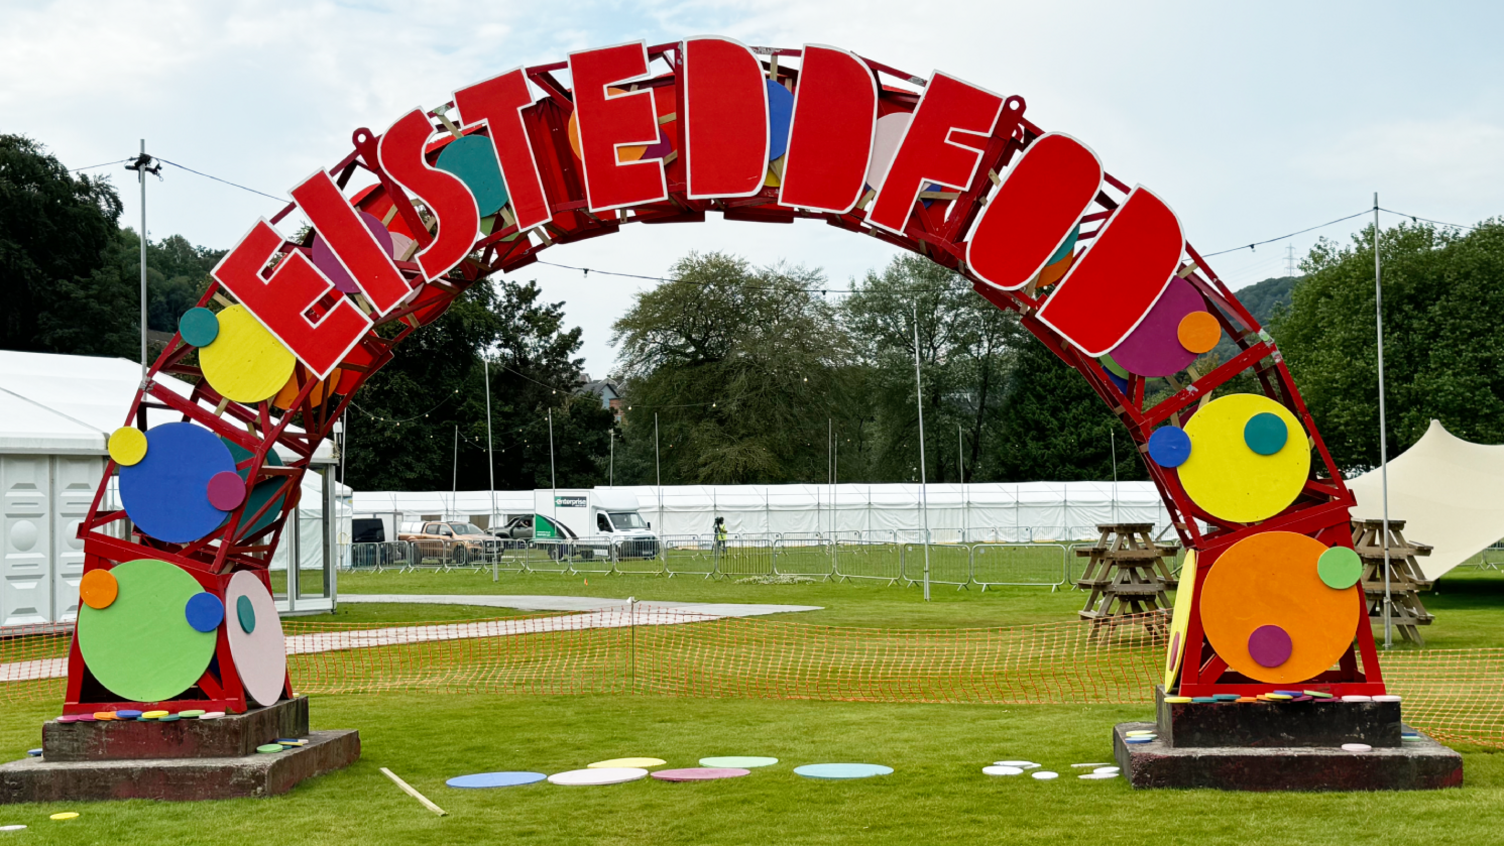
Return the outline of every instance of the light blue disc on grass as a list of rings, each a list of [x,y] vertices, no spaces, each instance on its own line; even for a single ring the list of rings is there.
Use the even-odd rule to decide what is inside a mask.
[[[448,779],[446,785],[452,788],[472,789],[495,788],[525,785],[545,780],[546,775],[542,773],[521,771],[483,773],[460,776]]]
[[[778,764],[779,759],[772,757],[748,756],[722,756],[720,757],[709,757],[700,759],[699,764],[704,767],[715,768],[734,768],[751,769]]]
[[[895,771],[890,767],[881,765],[858,763],[830,763],[824,764],[803,765],[794,769],[795,774],[808,778],[830,780],[857,779],[891,774]]]
[[[488,138],[476,134],[457,139],[446,146],[440,154],[436,163],[437,168],[448,172],[459,178],[470,190],[475,198],[480,216],[484,217],[495,214],[508,200],[508,194],[492,143]]]

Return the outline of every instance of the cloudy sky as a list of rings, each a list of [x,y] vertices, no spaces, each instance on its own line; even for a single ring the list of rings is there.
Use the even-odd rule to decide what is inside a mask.
[[[1016,3],[994,0],[921,3],[573,2],[567,4],[284,0],[245,2],[93,0],[0,0],[0,132],[29,134],[73,169],[132,156],[143,137],[153,155],[278,196],[349,151],[351,130],[364,125],[380,131],[410,108],[443,103],[454,89],[514,67],[563,59],[570,50],[640,39],[655,43],[701,34],[721,34],[755,45],[835,44],[922,76],[940,69],[1004,95],[1022,95],[1035,124],[1075,135],[1093,147],[1116,177],[1154,187],[1177,210],[1190,240],[1204,253],[1259,241],[1364,210],[1378,190],[1383,207],[1464,225],[1504,211],[1504,101],[1498,40],[1504,7],[1484,2],[1245,3],[1139,2]],[[835,287],[889,260],[887,248],[817,223],[780,226],[715,221],[692,227],[639,227],[544,254],[562,263],[655,276],[689,249],[734,251],[761,265],[782,261],[823,268]],[[178,233],[199,244],[226,248],[279,203],[169,167],[147,186],[151,238]],[[613,364],[609,325],[642,287],[636,281],[535,267],[525,268],[585,331],[586,368],[600,376]],[[1319,235],[1345,240],[1362,219],[1212,261],[1233,288],[1284,273],[1287,243],[1301,256]],[[126,222],[134,226],[141,213],[135,179],[115,166],[89,172],[112,173],[126,200]]]

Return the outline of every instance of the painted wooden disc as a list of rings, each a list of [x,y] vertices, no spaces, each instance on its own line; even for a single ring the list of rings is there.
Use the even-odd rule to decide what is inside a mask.
[[[579,138],[577,119],[577,112],[572,111],[567,122],[566,131],[569,143],[576,159],[582,160],[582,150]],[[641,160],[650,146],[659,145],[639,145],[621,146],[617,148],[617,158],[619,164]],[[611,87],[607,89],[608,97],[615,97],[632,93],[623,89]],[[655,109],[660,116],[663,114],[661,106],[657,106],[657,100],[662,96],[657,89],[653,93]],[[660,145],[662,139],[660,135]]]
[[[806,765],[795,768],[794,773],[807,778],[829,780],[846,780],[888,775],[893,773],[893,768],[882,765],[859,763],[827,763]]]
[[[601,761],[589,764],[587,768],[645,768],[661,766],[665,764],[666,760],[650,757],[626,757]]]
[[[1187,316],[1195,312],[1205,312],[1205,303],[1201,296],[1188,281],[1175,276],[1150,311],[1125,339],[1110,351],[1113,359],[1122,367],[1131,372],[1146,377],[1163,377],[1179,372],[1195,361],[1197,353],[1185,348],[1179,338],[1178,327]]]
[[[1182,347],[1196,354],[1203,354],[1212,350],[1221,339],[1221,326],[1214,315],[1206,311],[1194,311],[1184,316],[1177,327],[1177,338]]]
[[[715,768],[740,768],[753,769],[777,764],[779,759],[771,757],[753,756],[718,756],[699,759],[700,766]]]
[[[1218,518],[1244,523],[1260,521],[1278,514],[1294,501],[1303,488],[1310,471],[1310,446],[1303,429],[1293,414],[1272,399],[1257,394],[1233,394],[1210,401],[1183,426],[1192,444],[1191,454],[1177,469],[1180,481],[1193,501]],[[1282,420],[1290,435],[1282,448],[1270,455],[1260,455],[1248,446],[1244,432],[1250,418],[1268,412]]]
[[[337,290],[346,293],[357,293],[360,289],[333,251],[319,234],[315,233],[311,246],[312,263],[333,283]],[[394,244],[392,235],[377,217],[367,212],[359,212],[360,219],[382,249],[389,256],[394,255]]]
[[[246,499],[244,481],[235,470],[227,470],[214,474],[209,480],[207,486],[207,494],[211,505],[219,510],[227,512],[232,511]]]
[[[616,784],[634,781],[646,778],[649,774],[647,769],[622,767],[620,768],[589,768],[569,771],[548,776],[547,780],[552,784],[566,786],[596,786]]]
[[[238,617],[242,598],[248,599],[254,611],[255,619],[254,631],[248,632],[239,624],[226,627],[232,657],[247,695],[260,706],[271,706],[280,699],[286,677],[286,657],[283,633],[273,597],[257,577],[250,572],[242,571],[233,575],[226,589],[225,606],[236,608]]]
[[[874,132],[873,147],[866,175],[866,183],[872,191],[880,191],[912,118],[912,114],[905,112],[895,112],[878,118]]]
[[[196,307],[184,313],[179,320],[179,332],[184,342],[194,347],[203,347],[213,343],[219,332],[218,318],[212,310],[202,307]]]
[[[120,427],[109,437],[107,444],[107,450],[112,460],[122,467],[135,465],[145,457],[148,447],[148,443],[145,433],[134,427]]]
[[[185,602],[203,590],[197,580],[180,568],[160,560],[140,559],[119,564],[111,570],[119,585],[119,596],[105,609],[95,609],[86,605],[80,606],[77,627],[78,646],[89,671],[108,690],[124,701],[151,702],[171,699],[191,687],[201,677],[213,655],[216,642],[215,633],[196,631],[184,616]]]
[[[301,390],[295,373],[272,399],[273,405],[280,409],[287,410],[291,408]],[[313,407],[321,406],[327,393],[327,382],[320,381],[314,386],[309,395],[308,400]]]
[[[993,765],[982,768],[983,774],[996,777],[1015,776],[1023,774],[1024,770],[1018,767]]]
[[[663,770],[652,772],[650,777],[656,780],[671,782],[686,782],[707,781],[743,777],[749,775],[751,771],[745,768],[723,768],[695,767]]]
[[[1335,590],[1322,583],[1317,573],[1316,560],[1328,548],[1318,540],[1291,532],[1275,531],[1253,535],[1229,547],[1214,563],[1201,585],[1200,615],[1206,636],[1220,657],[1235,671],[1258,681],[1270,683],[1294,683],[1310,680],[1335,664],[1354,639],[1363,601],[1356,588]],[[1265,666],[1250,651],[1250,638],[1264,626],[1278,626],[1290,640],[1289,657],[1275,666]]]
[[[119,585],[115,577],[108,570],[96,569],[84,574],[79,585],[80,600],[90,608],[105,609],[114,602],[118,595]]]
[[[484,789],[526,785],[545,780],[547,776],[541,773],[522,771],[480,773],[454,777],[447,780],[446,785],[452,788],[471,789]]]
[[[1353,549],[1343,546],[1334,546],[1322,553],[1318,560],[1317,570],[1319,578],[1328,586],[1339,590],[1349,588],[1356,584],[1361,577],[1363,568],[1362,560]]]
[[[222,524],[226,514],[213,506],[208,495],[209,480],[217,473],[236,470],[231,454],[220,439],[204,428],[187,421],[155,426],[146,433],[149,446],[145,457],[136,464],[121,468],[119,484],[120,496],[127,514],[140,530],[156,539],[176,543],[186,543],[199,539]]]
[[[206,591],[202,591],[189,598],[185,604],[184,614],[190,625],[198,632],[212,632],[219,627],[224,618],[224,607],[219,598]]]
[[[245,307],[237,304],[218,312],[220,331],[214,342],[199,350],[199,359],[205,378],[224,397],[243,403],[256,403],[273,396],[284,386],[291,375],[296,359]]]
[[[772,80],[766,80],[769,117],[769,162],[781,158],[787,151],[788,139],[794,104],[794,95],[782,85]]]
[[[453,140],[443,148],[436,162],[436,167],[457,176],[470,190],[476,201],[479,213],[483,217],[495,214],[508,201],[508,193],[493,144],[487,136],[470,135]]]

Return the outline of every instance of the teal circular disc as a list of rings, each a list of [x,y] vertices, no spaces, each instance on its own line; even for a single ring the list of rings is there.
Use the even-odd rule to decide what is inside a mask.
[[[856,779],[893,774],[893,768],[881,765],[857,763],[830,763],[806,765],[795,768],[795,774],[808,778],[830,780],[841,780]]]
[[[1270,412],[1262,412],[1252,416],[1244,426],[1244,441],[1252,451],[1258,454],[1267,456],[1277,454],[1285,445],[1289,436],[1288,427],[1280,417]]]
[[[721,756],[703,758],[698,761],[701,766],[711,768],[732,768],[751,769],[778,764],[779,759],[772,757],[748,756]]]
[[[240,627],[247,635],[254,632],[256,625],[256,617],[253,604],[249,596],[242,595],[237,598],[236,607],[236,613]]]
[[[483,136],[469,135],[455,140],[444,147],[437,160],[436,167],[457,176],[470,190],[475,198],[480,216],[485,217],[495,214],[507,202],[508,194],[491,140]]]
[[[184,313],[179,319],[179,332],[184,342],[196,347],[204,347],[214,342],[219,332],[219,322],[216,314],[207,308],[197,307]]]
[[[84,662],[97,681],[124,702],[154,702],[172,699],[194,685],[208,666],[216,647],[216,633],[196,631],[183,612],[189,598],[204,591],[198,581],[184,570],[161,560],[140,559],[119,564],[110,571],[120,585],[117,599],[103,610],[80,604],[76,636]]]

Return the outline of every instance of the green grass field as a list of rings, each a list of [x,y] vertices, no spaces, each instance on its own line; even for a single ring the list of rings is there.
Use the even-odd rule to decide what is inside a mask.
[[[1206,791],[1133,791],[1124,781],[1080,781],[1069,764],[1110,760],[1109,731],[1114,722],[1148,717],[1147,709],[1109,706],[995,707],[616,697],[501,697],[389,695],[315,697],[311,703],[315,728],[357,727],[362,733],[363,759],[351,768],[303,784],[280,798],[202,803],[113,802],[0,807],[0,824],[28,824],[27,842],[79,844],[434,844],[457,843],[624,844],[798,844],[1063,843],[1344,844],[1373,838],[1394,846],[1494,842],[1504,817],[1504,755],[1465,749],[1466,787],[1433,793],[1241,794]],[[621,755],[661,756],[672,766],[695,766],[700,757],[721,754],[770,755],[782,763],[737,780],[704,784],[669,784],[649,780],[611,787],[565,788],[542,783],[519,788],[468,791],[446,788],[444,779],[465,773],[513,769],[552,773]],[[860,760],[893,766],[892,776],[846,783],[813,782],[792,775],[796,764]],[[1,751],[17,757],[36,742],[38,725],[52,707],[11,708],[0,734]],[[982,776],[979,769],[997,759],[1032,759],[1064,774],[1054,782]],[[439,818],[400,791],[378,772],[388,766],[450,813]],[[46,816],[67,809],[82,814],[69,822],[51,822]]]

